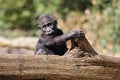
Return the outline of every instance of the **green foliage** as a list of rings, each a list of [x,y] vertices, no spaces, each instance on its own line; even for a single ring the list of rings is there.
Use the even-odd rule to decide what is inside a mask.
[[[111,0],[96,0],[97,4],[97,5],[93,7],[95,7],[100,10],[106,9],[105,8],[110,6],[111,5],[113,1]]]
[[[33,28],[37,25],[37,18],[40,14],[47,13],[52,13],[56,11],[57,7],[56,7],[59,1],[55,1],[51,0],[48,1],[44,0],[1,0],[0,3],[1,7],[0,5],[0,29],[17,29],[15,28],[25,29],[27,30]]]
[[[85,10],[90,3],[90,0],[78,0],[74,1],[70,0],[0,0],[0,29],[14,29],[18,28],[27,30],[30,29],[35,28],[35,27],[37,24],[37,17],[42,14],[45,13],[50,13],[50,14],[58,12],[59,13],[63,13],[67,14],[68,12],[67,8],[68,9],[69,7],[69,10]],[[61,16],[65,16],[64,14]]]
[[[90,21],[92,27],[91,28],[93,31],[97,33],[98,38],[100,41],[101,45],[104,45],[102,46],[107,48],[107,46],[110,46],[106,44],[114,44],[112,49],[110,49],[114,52],[119,51],[120,45],[120,18],[119,20],[120,16],[120,6],[119,8],[120,3],[119,0],[118,2],[114,2],[113,4],[106,5],[109,7],[103,7],[105,8],[101,11],[103,12],[100,12],[97,10],[92,11],[91,15],[89,16],[88,17],[88,21]],[[99,15],[96,16],[96,11],[98,15],[99,13]],[[106,4],[101,4],[104,5]]]
[[[64,20],[68,12],[69,13],[71,11],[79,11],[83,12],[88,8],[91,6],[92,6],[92,4],[91,0],[74,0],[76,1],[70,0],[61,0],[61,1],[58,7],[58,11],[62,16]]]

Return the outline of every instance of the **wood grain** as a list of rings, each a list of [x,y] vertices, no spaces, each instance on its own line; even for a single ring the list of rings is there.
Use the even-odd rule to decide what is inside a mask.
[[[117,58],[108,56],[98,55],[91,57],[75,58],[71,58],[56,56],[38,55],[40,56],[32,55],[15,55],[9,54],[10,55],[5,54],[7,55],[0,55],[0,80],[120,80],[120,58]]]

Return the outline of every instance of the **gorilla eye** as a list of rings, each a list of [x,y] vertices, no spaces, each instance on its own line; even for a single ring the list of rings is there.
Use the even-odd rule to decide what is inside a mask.
[[[53,24],[51,23],[46,24],[49,26],[50,26]]]
[[[47,27],[45,26],[47,25],[43,25],[43,28]]]

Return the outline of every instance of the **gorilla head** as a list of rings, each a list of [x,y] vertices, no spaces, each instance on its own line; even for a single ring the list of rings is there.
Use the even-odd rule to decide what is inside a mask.
[[[44,14],[40,16],[39,19],[39,23],[38,27],[42,30],[45,35],[50,35],[54,34],[56,30],[55,30],[57,27],[57,21],[56,20],[52,15],[48,14]]]

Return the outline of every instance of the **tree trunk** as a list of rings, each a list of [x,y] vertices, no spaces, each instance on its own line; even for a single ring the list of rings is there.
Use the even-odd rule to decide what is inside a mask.
[[[42,55],[16,55],[10,54],[8,55],[0,55],[0,80],[120,80],[120,58],[117,58],[108,56],[98,55],[90,57],[76,58],[70,58],[62,56],[58,56],[50,55],[52,56]]]

